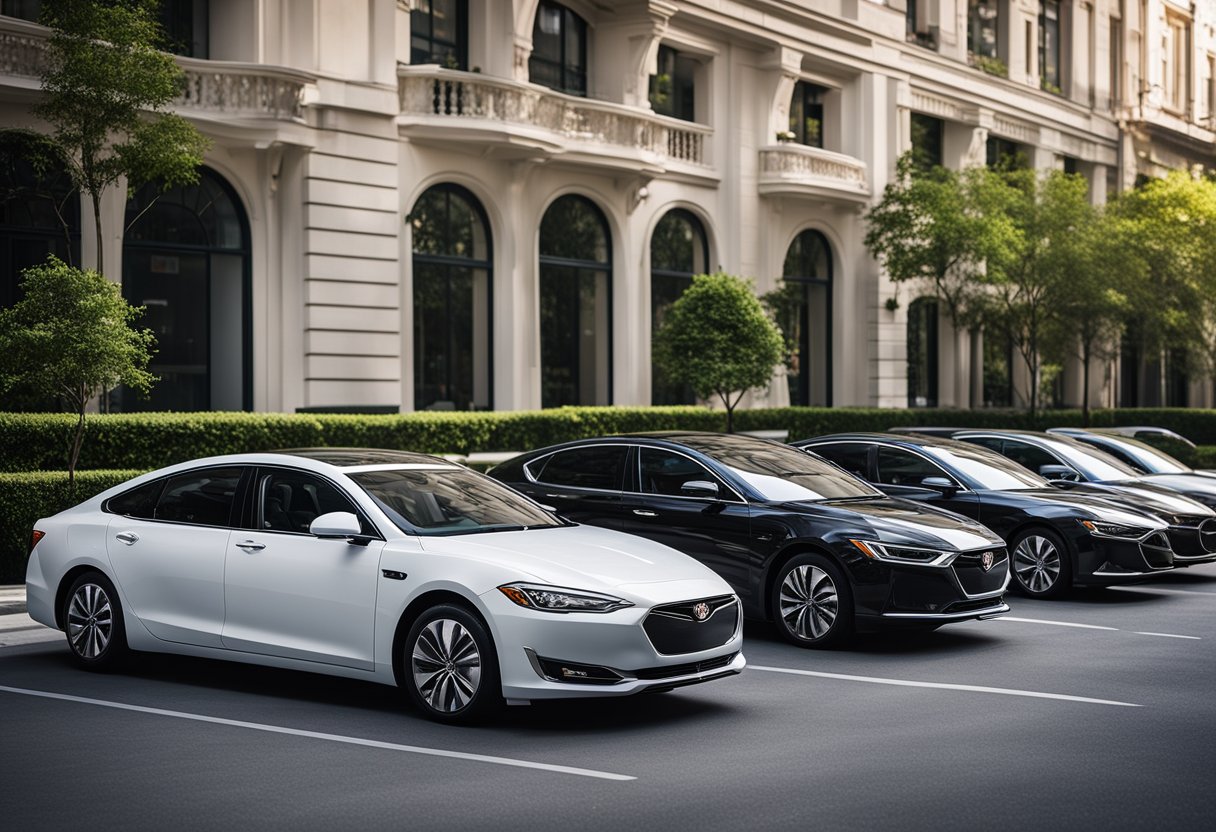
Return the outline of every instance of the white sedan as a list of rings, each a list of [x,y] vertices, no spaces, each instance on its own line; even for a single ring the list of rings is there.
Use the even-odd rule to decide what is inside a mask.
[[[85,669],[109,669],[130,650],[187,654],[366,679],[402,686],[428,717],[453,722],[483,717],[500,704],[563,697],[613,696],[678,687],[738,673],[744,668],[739,601],[722,579],[701,564],[665,546],[626,534],[570,523],[487,477],[441,459],[413,453],[356,449],[320,449],[217,457],[180,464],[146,474],[36,524],[27,572],[28,612],[37,622],[65,630],[72,656]]]

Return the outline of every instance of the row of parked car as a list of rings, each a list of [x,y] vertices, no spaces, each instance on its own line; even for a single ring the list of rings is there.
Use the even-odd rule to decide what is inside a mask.
[[[804,648],[838,645],[857,632],[887,627],[924,628],[1005,614],[1008,586],[1034,597],[1056,597],[1073,585],[1113,585],[1216,559],[1216,479],[1126,435],[1079,431],[1045,433],[927,428],[884,434],[837,434],[785,444],[739,435],[675,432],[587,439],[524,453],[484,475],[431,456],[364,449],[312,449],[209,458],[154,471],[35,525],[27,574],[28,614],[65,632],[74,660],[88,669],[109,669],[133,650],[207,656],[399,684],[427,716],[447,722],[480,718],[500,704],[563,697],[621,695],[700,683],[742,671],[742,619],[769,619],[785,639]]]

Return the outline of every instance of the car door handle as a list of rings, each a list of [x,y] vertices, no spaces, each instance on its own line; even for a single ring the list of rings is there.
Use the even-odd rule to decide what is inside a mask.
[[[116,539],[128,545],[132,545],[139,540],[139,535],[133,532],[125,531],[115,535]]]
[[[251,540],[246,540],[246,541],[235,544],[238,547],[248,552],[264,550],[265,545]]]
[[[645,509],[634,509],[632,513],[639,516],[650,517],[658,517],[657,512]]]

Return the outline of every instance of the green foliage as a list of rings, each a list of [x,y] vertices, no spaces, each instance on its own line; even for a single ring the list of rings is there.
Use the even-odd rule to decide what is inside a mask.
[[[1008,68],[1004,61],[999,58],[976,54],[972,54],[969,56],[971,64],[987,74],[1002,77],[1008,77]]]
[[[719,272],[695,276],[692,284],[672,306],[654,339],[653,361],[665,375],[676,382],[688,384],[700,398],[719,397],[727,411],[727,428],[731,429],[733,411],[746,391],[768,384],[774,368],[783,358],[783,342],[781,334],[752,290],[750,282],[738,277]]]
[[[69,475],[63,471],[12,473],[0,473],[0,583],[23,582],[31,532],[37,520],[57,513],[144,472],[137,470],[100,470],[79,473],[75,478],[74,486],[69,484]]]

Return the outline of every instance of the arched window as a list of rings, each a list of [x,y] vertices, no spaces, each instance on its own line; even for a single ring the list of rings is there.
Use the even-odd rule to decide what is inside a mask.
[[[147,400],[125,390],[120,401],[121,410],[249,410],[252,406],[250,302],[251,286],[249,234],[245,210],[230,185],[215,171],[202,167],[198,184],[161,191],[156,184],[145,185],[127,202],[123,258],[123,294],[134,304],[147,307],[141,324],[152,329],[158,342],[149,370],[159,378]]]
[[[535,16],[532,37],[532,50],[529,60],[529,77],[531,81],[558,91],[580,96],[587,95],[587,24],[579,15],[562,5],[551,0],[540,0]]]
[[[48,159],[46,164],[36,163],[35,140],[17,132],[0,132],[0,308],[7,308],[19,299],[21,270],[45,262],[48,254],[54,254],[64,261],[79,265],[80,231],[80,197],[63,164]]]
[[[413,230],[414,409],[470,410],[491,408],[491,243],[488,220],[480,203],[470,192],[456,185],[445,184],[432,187],[420,197],[409,217]]]
[[[908,308],[907,335],[907,382],[909,407],[936,407],[938,402],[938,302],[936,298],[924,297],[912,302]]]
[[[652,339],[662,325],[668,310],[690,285],[694,275],[706,273],[709,256],[707,237],[701,221],[692,213],[683,209],[673,209],[664,215],[656,227],[651,240],[651,285]],[[696,396],[688,386],[676,384],[664,378],[657,367],[652,367],[651,402],[655,405],[693,404]]]
[[[790,348],[787,376],[791,404],[805,406],[830,406],[832,402],[831,354],[832,296],[832,252],[828,240],[818,231],[805,230],[796,237],[787,251],[783,266],[782,285],[776,305],[778,322]]]
[[[566,196],[554,201],[541,221],[539,272],[542,408],[569,405],[605,405],[611,403],[611,248],[608,227],[602,212],[585,197]]]

